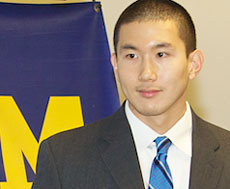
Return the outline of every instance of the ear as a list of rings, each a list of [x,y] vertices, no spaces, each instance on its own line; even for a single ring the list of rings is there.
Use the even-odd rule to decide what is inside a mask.
[[[114,52],[111,56],[111,63],[113,67],[113,69],[115,76],[116,80],[118,83],[116,84],[120,83],[119,78],[118,69],[118,65],[117,56]],[[118,88],[119,90],[119,87]]]
[[[111,64],[112,64],[115,75],[117,74],[118,65],[117,62],[117,57],[115,53],[114,52],[111,56]]]
[[[204,61],[204,57],[202,51],[197,49],[198,50],[196,50],[191,53],[190,52],[189,59],[189,79],[191,80],[195,78],[197,76],[201,69]]]

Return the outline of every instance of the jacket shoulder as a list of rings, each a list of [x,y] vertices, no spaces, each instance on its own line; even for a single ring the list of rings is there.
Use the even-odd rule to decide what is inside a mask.
[[[105,130],[108,130],[123,116],[124,112],[123,108],[120,108],[119,110],[112,115],[105,118],[92,123],[88,124],[84,126],[65,131],[56,134],[44,140],[41,145],[45,143],[52,146],[52,148],[57,148],[57,150],[63,148],[75,146],[83,146],[90,145],[90,143],[94,143],[101,135],[103,135]]]
[[[196,115],[195,116],[195,124],[200,126],[198,127],[200,128],[196,128],[198,132],[200,132],[201,135],[208,135],[215,138],[219,143],[230,151],[230,131],[227,130],[221,127],[209,122],[204,120]]]

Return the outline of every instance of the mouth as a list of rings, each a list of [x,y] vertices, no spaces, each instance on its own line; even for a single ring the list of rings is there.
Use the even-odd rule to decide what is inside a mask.
[[[137,91],[141,94],[140,95],[146,98],[150,98],[154,97],[160,93],[161,91],[162,93],[162,90],[156,89],[141,89]]]

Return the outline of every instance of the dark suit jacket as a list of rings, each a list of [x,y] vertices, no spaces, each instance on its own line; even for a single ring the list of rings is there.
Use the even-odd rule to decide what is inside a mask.
[[[40,148],[37,167],[37,174],[32,188],[37,189],[129,189],[143,189],[144,187],[135,147],[130,128],[124,110],[123,106],[113,115],[105,119],[84,127],[64,132],[56,135],[43,142]],[[230,189],[230,132],[212,125],[200,119],[193,112],[193,146],[190,181],[190,189]]]

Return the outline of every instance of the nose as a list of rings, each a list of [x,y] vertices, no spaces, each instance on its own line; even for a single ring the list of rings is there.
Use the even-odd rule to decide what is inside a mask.
[[[141,71],[139,76],[139,80],[144,81],[153,81],[157,80],[157,66],[154,62],[154,61],[149,58],[144,58],[146,59],[143,59],[141,66]]]

